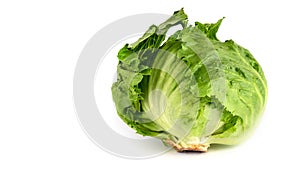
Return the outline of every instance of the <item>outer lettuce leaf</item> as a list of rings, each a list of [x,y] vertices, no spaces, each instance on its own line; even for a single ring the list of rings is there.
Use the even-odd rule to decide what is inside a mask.
[[[227,113],[231,112],[231,120],[224,117],[223,124],[228,127],[221,126],[223,133],[216,132],[211,138],[211,142],[215,143],[230,144],[237,144],[247,137],[253,130],[257,124],[261,116],[265,106],[267,98],[267,84],[261,67],[248,50],[238,45],[231,40],[223,42],[215,41],[213,43],[219,54],[222,61],[226,77],[226,101],[224,104]],[[230,123],[231,128],[228,128]],[[222,131],[220,128],[219,131]]]
[[[164,40],[166,31],[171,27],[180,24],[184,27],[187,20],[187,15],[181,10],[174,13],[174,15],[165,22],[158,26],[152,25],[138,41],[130,45],[126,44],[118,53],[119,62],[118,69],[118,80],[113,84],[112,89],[113,96],[119,116],[131,127],[135,129],[139,134],[151,136],[167,137],[171,137],[164,128],[154,122],[153,117],[149,117],[149,111],[143,110],[141,102],[146,98],[142,97],[148,89],[148,85],[141,85],[144,78],[143,84],[147,81],[147,76],[151,75],[154,70],[151,68],[154,58],[153,58],[157,53],[156,49],[158,48]]]

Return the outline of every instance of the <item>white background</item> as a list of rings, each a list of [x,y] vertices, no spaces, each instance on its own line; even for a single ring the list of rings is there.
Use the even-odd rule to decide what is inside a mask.
[[[299,128],[300,113],[299,108],[299,75],[300,71],[299,58],[299,8],[297,1],[288,0],[280,1],[235,1],[231,0],[223,1],[162,0],[92,1],[0,1],[0,168],[110,168],[114,167],[127,168],[221,168],[258,168],[262,167],[299,168],[299,153],[300,149]],[[88,40],[99,30],[106,25],[120,18],[134,14],[150,12],[169,14],[183,6],[191,21],[214,22],[224,16],[226,17],[220,29],[219,36],[221,40],[232,39],[249,49],[253,53],[264,69],[269,84],[269,99],[264,116],[257,130],[249,140],[238,146],[231,148],[213,149],[207,153],[203,154],[192,153],[184,154],[173,151],[155,158],[144,160],[131,160],[119,158],[105,152],[92,143],[82,130],[75,114],[72,97],[72,82],[75,65],[82,49]]]

